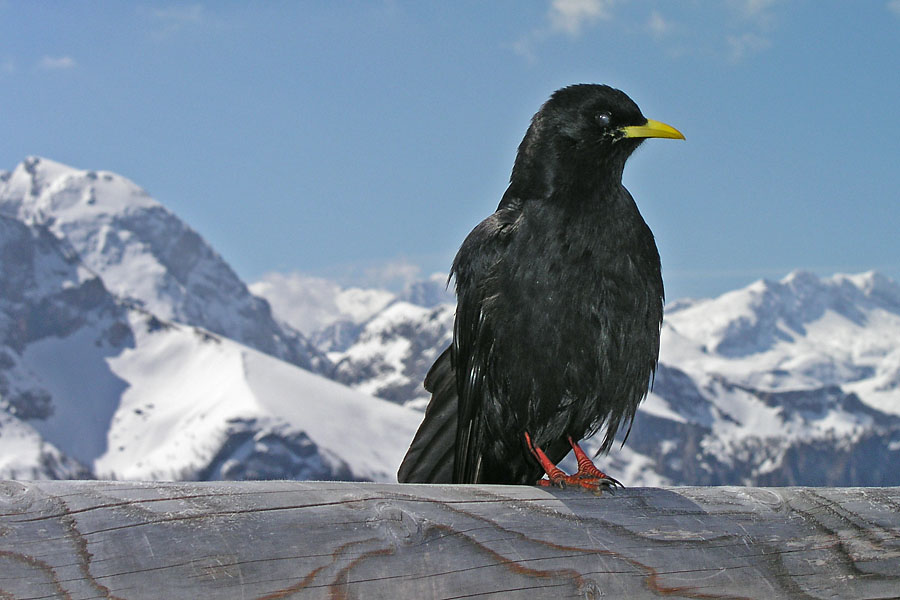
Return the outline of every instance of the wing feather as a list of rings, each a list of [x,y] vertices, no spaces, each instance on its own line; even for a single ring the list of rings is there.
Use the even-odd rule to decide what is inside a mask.
[[[454,481],[458,483],[481,483],[486,449],[485,428],[483,417],[486,403],[490,401],[487,385],[494,347],[494,339],[490,324],[490,299],[498,292],[494,288],[495,274],[501,263],[509,237],[515,230],[515,225],[521,214],[521,204],[516,200],[505,200],[497,211],[480,224],[467,238],[457,256],[453,268],[457,283],[458,304],[452,349],[459,397],[454,474]]]
[[[402,483],[451,483],[453,479],[453,455],[456,439],[457,415],[457,395],[455,375],[451,363],[451,350],[449,346],[439,357],[429,371],[425,379],[425,388],[433,394],[426,411],[425,416],[398,471],[398,481]]]
[[[499,209],[476,227],[465,240],[454,262],[452,271],[455,278],[458,301],[452,345],[440,355],[426,377],[425,386],[432,394],[424,419],[398,471],[398,481],[403,482],[438,483],[478,483],[481,477],[485,450],[485,432],[482,418],[487,397],[486,380],[489,371],[494,342],[490,326],[489,303],[495,292],[492,288],[493,275],[500,264],[509,234],[515,230],[515,223],[521,213],[521,204],[518,200],[505,198]]]

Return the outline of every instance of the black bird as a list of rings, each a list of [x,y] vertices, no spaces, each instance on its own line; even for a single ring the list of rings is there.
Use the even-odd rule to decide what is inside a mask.
[[[452,265],[458,300],[452,345],[440,355],[425,378],[425,388],[433,394],[423,421],[400,468],[399,482],[533,484],[547,474],[542,485],[576,485],[592,489],[619,483],[596,468],[576,443],[604,429],[600,452],[608,451],[620,426],[631,423],[638,406],[647,393],[657,363],[663,307],[663,287],[659,256],[653,236],[621,180],[625,161],[646,137],[685,139],[675,128],[646,118],[627,94],[605,85],[579,84],[557,90],[535,115],[517,153],[509,185],[496,210],[466,237]],[[568,476],[554,465],[575,448],[580,471]]]

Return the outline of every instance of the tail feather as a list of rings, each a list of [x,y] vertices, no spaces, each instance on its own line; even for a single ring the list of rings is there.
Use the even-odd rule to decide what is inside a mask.
[[[432,398],[426,410],[424,418],[398,471],[398,481],[402,483],[452,483],[453,476],[457,422],[458,398],[454,371],[451,362],[449,347],[437,359],[425,379],[425,389],[432,393]]]

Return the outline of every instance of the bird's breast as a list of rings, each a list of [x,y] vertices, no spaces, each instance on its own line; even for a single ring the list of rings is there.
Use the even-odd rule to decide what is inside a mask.
[[[491,310],[496,353],[494,368],[510,388],[510,397],[529,397],[529,420],[545,423],[563,410],[573,422],[566,427],[586,428],[602,414],[604,400],[623,395],[636,405],[645,390],[655,362],[662,309],[662,289],[658,253],[651,233],[641,219],[638,226],[601,220],[545,218],[522,226],[496,269]]]

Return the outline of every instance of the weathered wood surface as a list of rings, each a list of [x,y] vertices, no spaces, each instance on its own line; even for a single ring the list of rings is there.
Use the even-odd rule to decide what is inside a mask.
[[[408,598],[646,598],[900,598],[900,488],[631,488],[598,497],[582,491],[508,486],[438,486],[319,482],[195,483],[49,482],[0,482],[0,599],[94,598],[153,599]]]

